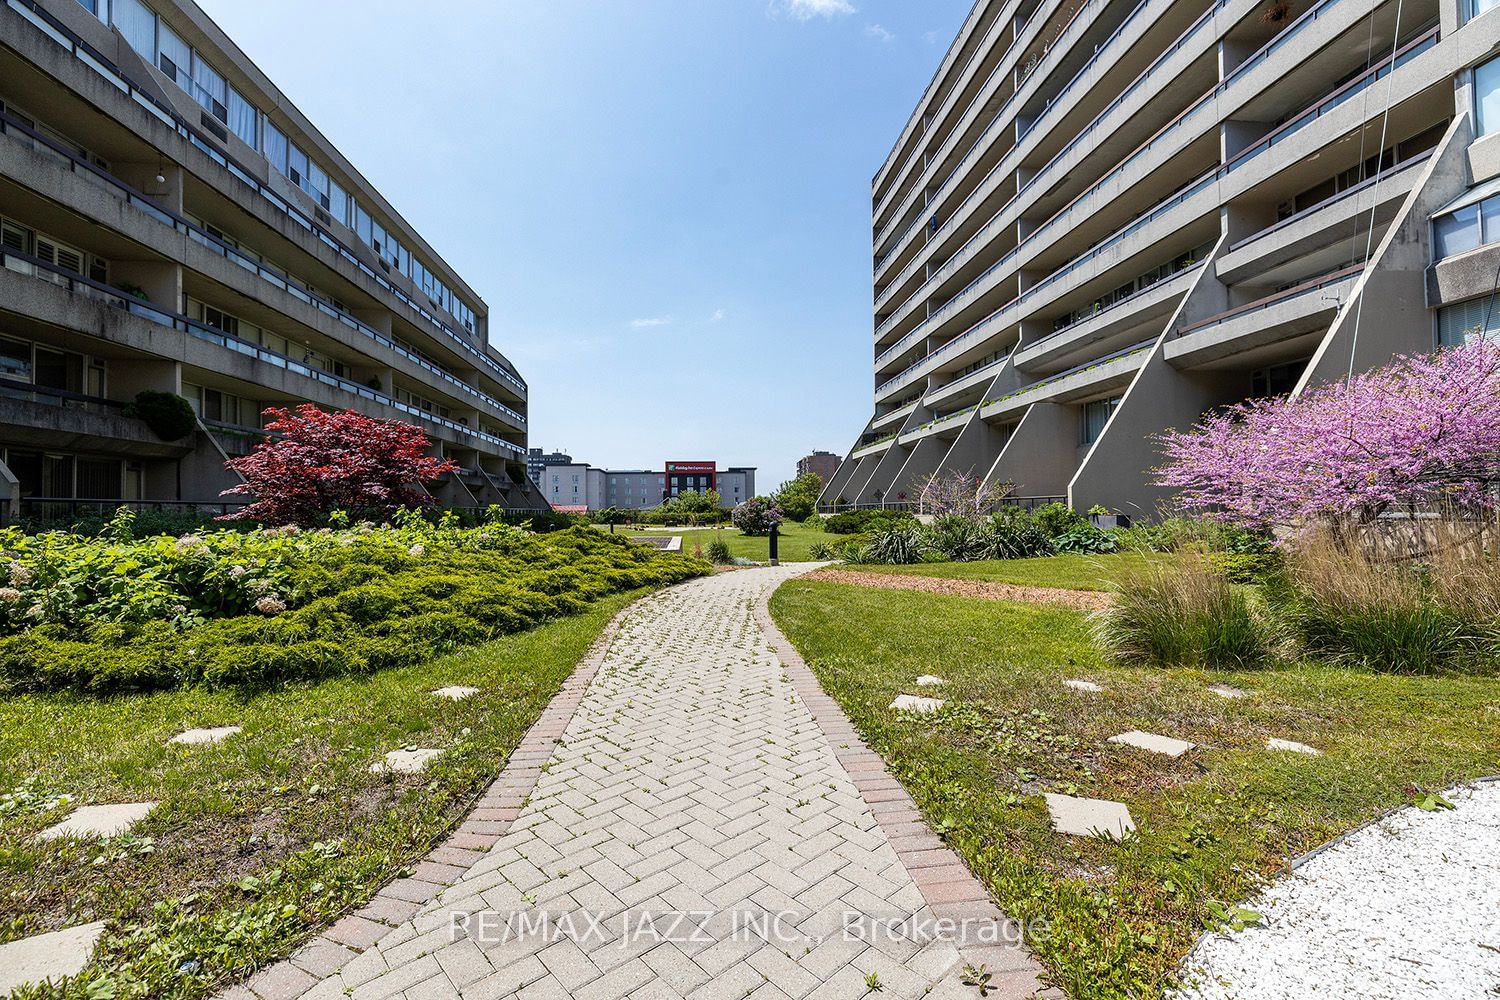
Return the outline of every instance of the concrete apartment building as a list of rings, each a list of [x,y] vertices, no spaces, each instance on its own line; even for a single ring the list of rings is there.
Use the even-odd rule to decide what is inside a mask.
[[[902,504],[922,476],[937,470],[972,471],[1027,497],[1151,514],[1165,497],[1148,472],[1161,461],[1152,435],[1190,425],[1208,409],[1334,379],[1471,335],[1484,318],[1500,260],[1500,4],[1495,0],[978,0],[872,185],[874,312],[872,413],[821,504]]]
[[[235,481],[223,464],[258,441],[262,408],[308,402],[416,424],[463,470],[433,488],[445,505],[537,509],[546,506],[526,475],[528,387],[511,363],[489,343],[486,306],[471,288],[191,0],[5,0],[0,7],[0,487],[10,513],[87,501],[212,502]],[[164,441],[124,408],[147,388],[179,394],[197,411],[198,427],[187,439]]]
[[[547,464],[542,471],[540,485],[544,497],[554,508],[582,512],[614,507],[625,509],[647,509],[657,507],[666,499],[686,490],[703,491],[714,488],[720,492],[722,507],[731,508],[754,495],[754,468],[738,467],[719,469],[714,462],[670,462],[660,469],[608,470],[569,460],[563,464]]]

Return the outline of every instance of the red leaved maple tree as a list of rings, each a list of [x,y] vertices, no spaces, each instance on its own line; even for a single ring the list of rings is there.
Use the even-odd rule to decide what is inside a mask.
[[[308,403],[293,410],[271,407],[263,413],[272,419],[264,426],[273,436],[257,445],[251,454],[229,460],[226,466],[241,475],[246,481],[222,492],[223,496],[253,496],[255,500],[242,510],[225,517],[254,519],[263,523],[308,525],[336,509],[388,513],[399,507],[420,507],[437,502],[422,486],[460,468],[455,462],[426,455],[430,442],[420,427],[396,421],[378,420],[351,410],[330,413]]]

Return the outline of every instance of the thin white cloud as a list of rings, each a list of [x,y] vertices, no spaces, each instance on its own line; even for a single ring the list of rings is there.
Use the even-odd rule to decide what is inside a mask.
[[[630,321],[630,327],[636,329],[642,329],[669,325],[672,321],[671,316],[661,317],[640,318]]]
[[[869,37],[876,39],[884,43],[888,43],[894,40],[895,35],[879,23],[869,23],[865,29],[865,34]]]
[[[830,18],[854,13],[857,9],[847,0],[781,0],[773,6],[773,10],[783,11],[796,20],[806,21],[816,17]]]
[[[717,308],[712,314],[709,321],[716,323],[725,319],[727,314],[723,308]]]

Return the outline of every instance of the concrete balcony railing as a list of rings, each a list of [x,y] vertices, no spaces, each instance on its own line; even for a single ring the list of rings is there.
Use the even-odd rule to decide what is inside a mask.
[[[1146,361],[1147,353],[1155,341],[1143,342],[1017,390],[983,405],[980,414],[982,419],[993,420],[1023,410],[1035,402],[1065,400],[1082,395],[1091,395],[1128,382]]]
[[[502,438],[404,403],[385,393],[229,335],[190,318],[155,306],[100,283],[64,270],[30,256],[0,249],[0,269],[9,274],[26,276],[121,311],[153,325],[182,332],[196,339],[223,347],[293,376],[318,383],[341,395],[361,398],[395,410],[441,428],[451,436],[477,447],[478,442],[516,458],[525,458],[525,449]]]
[[[164,442],[141,419],[126,415],[123,402],[25,383],[0,380],[0,425],[5,427],[7,444],[13,447],[96,452],[131,458],[178,458],[193,450],[190,441]]]
[[[111,191],[124,203],[155,222],[164,225],[314,309],[331,319],[401,357],[461,396],[490,407],[521,430],[526,427],[526,417],[487,393],[463,381],[427,359],[397,343],[333,304],[291,276],[224,242],[188,220],[155,204],[145,195],[4,112],[0,112],[0,135],[20,141],[71,167],[72,172]],[[524,391],[524,385],[511,379],[519,390]]]
[[[1191,367],[1225,359],[1240,353],[1305,334],[1324,331],[1364,269],[1364,265],[1357,263],[1209,317],[1179,329],[1165,342],[1163,358],[1179,367]]]

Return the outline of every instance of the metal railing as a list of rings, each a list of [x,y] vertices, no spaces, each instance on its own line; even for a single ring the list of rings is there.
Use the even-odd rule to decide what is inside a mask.
[[[154,324],[179,331],[331,387],[389,407],[442,427],[462,437],[473,438],[520,456],[526,455],[524,449],[499,437],[404,403],[382,392],[225,333],[181,314],[160,308],[102,283],[65,270],[37,258],[8,249],[0,249],[0,268],[39,279],[86,297],[100,300]]]
[[[526,383],[419,303],[367,265],[337,238],[269,188],[185,120],[169,105],[137,87],[114,63],[33,0],[5,0],[8,6],[128,96],[135,102],[249,187],[268,203],[372,280],[385,292],[408,307],[501,378],[526,391]]]
[[[1355,264],[1315,278],[1291,287],[1177,329],[1174,335],[1180,337],[1207,327],[1218,325],[1231,319],[1268,308],[1294,298],[1346,281],[1364,271],[1365,264]]]

